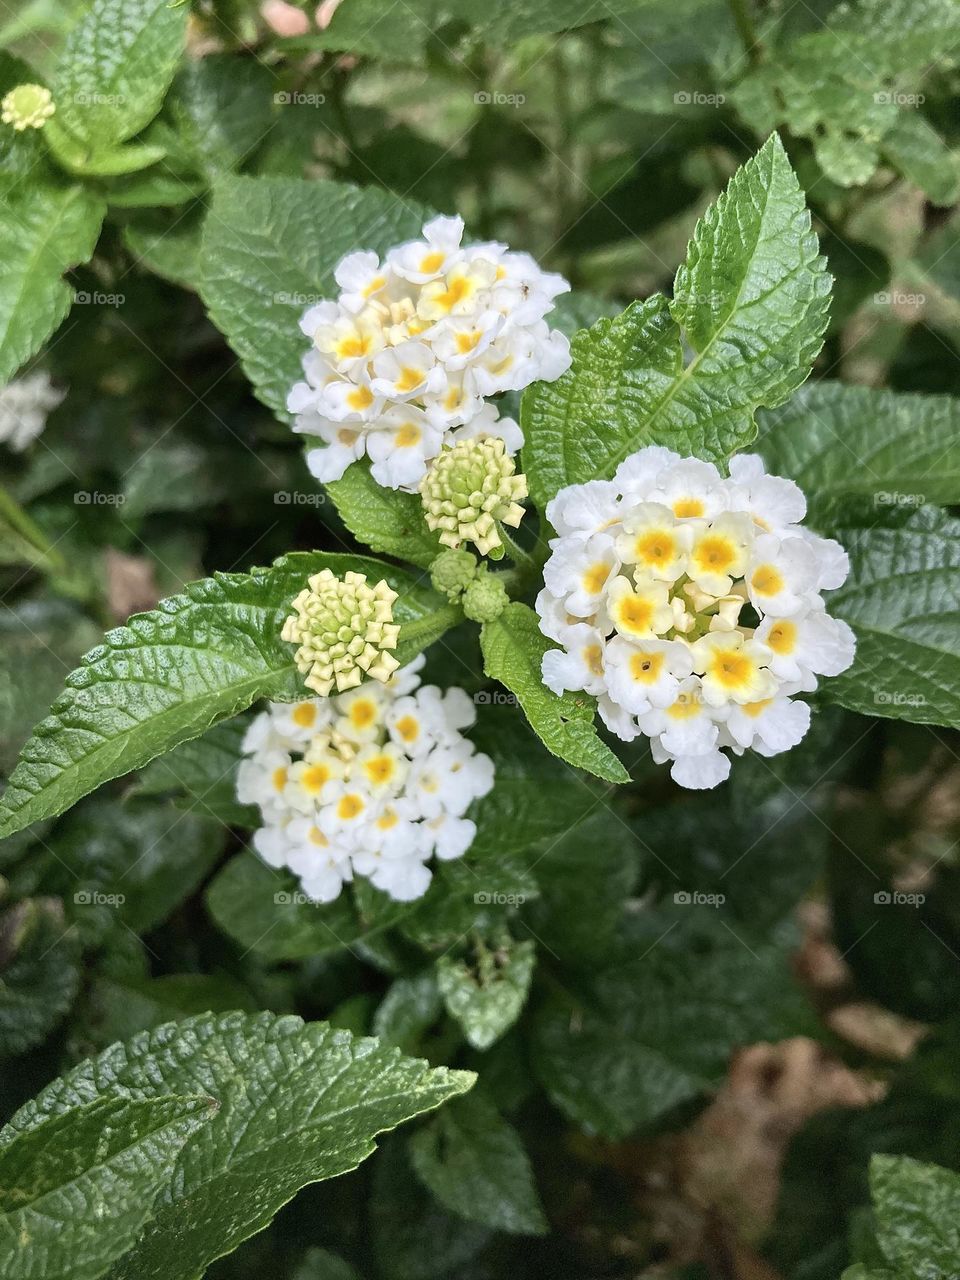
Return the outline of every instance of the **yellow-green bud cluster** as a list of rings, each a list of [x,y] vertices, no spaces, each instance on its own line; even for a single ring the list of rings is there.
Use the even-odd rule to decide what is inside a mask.
[[[298,645],[295,660],[307,686],[321,696],[327,696],[335,684],[339,693],[361,684],[364,674],[385,683],[400,664],[387,650],[395,649],[398,642],[399,625],[393,623],[392,605],[398,596],[383,579],[371,588],[363,574],[347,572],[341,580],[327,568],[309,578],[307,587],[292,601],[295,612],[286,619],[281,635],[284,640]]]
[[[47,119],[54,115],[55,107],[51,93],[46,87],[33,83],[26,83],[17,86],[6,94],[0,102],[0,119],[5,124],[11,125],[18,133],[30,128],[41,128]]]
[[[430,530],[440,530],[440,543],[456,550],[465,542],[474,544],[480,553],[498,559],[504,554],[497,522],[517,527],[524,514],[520,503],[527,495],[526,476],[515,474],[515,461],[507,454],[503,439],[492,437],[476,437],[463,440],[442,450],[421,482],[420,488],[426,520]]]

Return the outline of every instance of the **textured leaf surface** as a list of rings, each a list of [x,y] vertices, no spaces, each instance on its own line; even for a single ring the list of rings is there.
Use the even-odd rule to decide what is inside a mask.
[[[860,496],[873,496],[879,515],[885,507],[960,502],[960,403],[954,397],[913,395],[824,381],[809,383],[782,408],[761,415],[757,450],[764,455],[770,472],[790,476],[802,487],[816,511],[832,500]]]
[[[502,1116],[485,1094],[474,1090],[463,1098],[454,1100],[410,1139],[411,1164],[425,1185],[446,1208],[464,1218],[500,1231],[523,1234],[544,1234],[547,1227],[529,1161],[517,1131]]]
[[[139,132],[157,113],[182,51],[189,7],[169,5],[169,0],[93,0],[66,40],[53,89],[58,123],[92,152],[109,150]]]
[[[163,601],[155,611],[133,617],[126,626],[107,633],[102,644],[87,654],[81,667],[67,678],[66,689],[26,745],[0,805],[0,838],[41,817],[57,814],[103,782],[134,769],[264,696],[282,700],[302,697],[303,690],[293,662],[293,646],[280,641],[280,630],[292,599],[309,575],[328,565],[336,574],[351,569],[369,574],[373,582],[384,576],[401,594],[393,613],[401,625],[399,659],[407,662],[456,620],[456,611],[406,573],[367,558],[295,552],[268,568],[245,574],[220,574],[190,585],[183,594]]]
[[[14,1057],[41,1043],[64,1018],[76,997],[80,980],[80,945],[76,932],[67,927],[60,901],[42,899],[28,899],[8,908],[0,918],[0,1059]]]
[[[428,210],[375,187],[362,189],[334,182],[271,178],[225,177],[214,185],[214,198],[203,231],[201,294],[213,320],[236,352],[259,398],[283,418],[287,393],[301,374],[301,359],[308,346],[297,322],[306,307],[336,291],[333,272],[340,259],[353,249],[383,251],[418,234]]]
[[[25,361],[34,355],[65,318],[75,293],[61,278],[69,267],[87,260],[93,252],[105,211],[104,202],[78,186],[50,186],[31,183],[29,189],[0,189],[0,385],[6,384]]]
[[[603,319],[574,339],[572,368],[554,383],[536,383],[523,397],[522,420],[526,437],[524,464],[535,500],[541,506],[564,485],[609,477],[624,458],[646,444],[662,445],[720,462],[755,437],[754,410],[782,403],[807,376],[824,336],[830,284],[797,180],[777,136],[731,178],[730,185],[699,222],[684,264],[677,273],[672,304],[659,294],[634,305],[614,320]],[[694,354],[685,362],[681,329]]]
[[[884,527],[876,525],[834,531],[851,556],[851,572],[846,584],[827,598],[830,612],[846,620],[857,634],[857,651],[854,665],[841,676],[824,682],[824,694],[852,710],[924,723],[960,726],[960,522],[934,507],[925,507]]]
[[[162,1096],[137,1100],[117,1095],[75,1105],[48,1117],[0,1149],[0,1276],[5,1280],[39,1280],[60,1276],[76,1280],[95,1280],[132,1245],[148,1217],[157,1191],[172,1176],[177,1156],[190,1136],[211,1116],[211,1098]]]
[[[611,782],[629,782],[629,775],[615,755],[599,739],[594,722],[594,702],[584,695],[568,694],[559,697],[543,686],[541,674],[541,655],[553,645],[540,632],[536,615],[528,606],[513,601],[497,619],[483,625],[481,640],[486,674],[499,681],[516,696],[532,727],[548,749],[561,759]]]
[[[960,1271],[960,1177],[956,1172],[905,1157],[874,1155],[870,1165],[870,1183],[876,1218],[878,1243],[883,1254],[902,1276],[911,1280],[952,1280]]]
[[[347,528],[360,541],[375,551],[393,556],[426,569],[441,550],[437,534],[431,533],[425,524],[420,496],[388,489],[376,483],[371,476],[368,465],[361,461],[349,467],[342,478],[325,486]]]
[[[204,1015],[135,1037],[72,1069],[19,1111],[0,1136],[0,1148],[69,1108],[102,1096],[148,1099],[175,1091],[208,1094],[219,1102],[219,1111],[180,1154],[173,1177],[154,1202],[152,1218],[139,1242],[110,1273],[117,1280],[196,1280],[212,1261],[267,1225],[275,1214],[302,1186],[349,1171],[374,1151],[374,1136],[469,1089],[474,1079],[470,1073],[437,1069],[323,1023],[305,1024],[297,1017],[234,1014]]]
[[[449,1013],[462,1027],[468,1041],[475,1049],[487,1050],[516,1022],[526,1001],[536,962],[536,946],[533,940],[518,942],[506,939],[492,954],[485,952],[478,966],[469,965],[452,956],[444,955],[437,962],[436,973],[439,989]]]

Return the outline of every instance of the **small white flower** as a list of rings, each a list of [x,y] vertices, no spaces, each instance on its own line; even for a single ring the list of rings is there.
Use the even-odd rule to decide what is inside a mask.
[[[655,762],[671,764],[671,775],[682,787],[713,787],[729,776],[730,756],[751,748],[768,756],[796,745],[809,727],[810,709],[791,695],[816,690],[818,676],[840,674],[853,660],[856,641],[848,625],[827,615],[819,592],[841,586],[850,565],[838,543],[813,535],[797,523],[806,510],[803,495],[792,482],[767,475],[759,457],[733,458],[728,479],[710,464],[653,445],[622,461],[612,481],[593,481],[562,490],[547,507],[547,517],[557,530],[536,604],[542,632],[561,646],[544,654],[541,678],[555,694],[571,689],[595,696],[603,725],[626,742],[646,734]]]
[[[270,707],[255,719],[244,737],[244,757],[237,774],[237,797],[259,806],[264,824],[252,839],[255,850],[273,867],[286,867],[299,877],[304,893],[318,902],[332,901],[356,873],[399,900],[408,901],[421,895],[430,882],[429,858],[452,859],[465,853],[477,830],[465,813],[493,784],[493,763],[462,736],[475,719],[474,703],[462,689],[418,688],[423,657],[378,683],[368,682],[335,696]]]
[[[48,414],[62,402],[65,393],[56,389],[45,371],[38,371],[15,380],[0,390],[0,442],[17,452],[21,452],[41,434],[45,427]]]
[[[520,390],[537,380],[553,380],[570,366],[569,342],[561,332],[551,330],[544,318],[557,295],[569,287],[561,277],[542,272],[528,254],[511,254],[501,244],[462,245],[463,225],[461,218],[438,217],[425,224],[422,238],[392,248],[382,262],[374,252],[360,251],[347,255],[335,269],[339,297],[312,305],[303,315],[299,325],[314,347],[303,359],[304,378],[291,388],[286,405],[295,418],[293,429],[324,441],[307,455],[310,472],[325,482],[338,479],[354,459],[370,454],[374,479],[388,487],[414,492],[428,464],[446,444],[477,435],[500,436],[510,454],[518,451],[523,439],[514,420],[501,417],[489,397]],[[393,448],[388,438],[403,435]]]

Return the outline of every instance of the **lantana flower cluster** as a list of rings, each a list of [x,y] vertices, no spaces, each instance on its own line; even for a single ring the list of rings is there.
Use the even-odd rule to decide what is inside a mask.
[[[428,464],[447,443],[478,436],[501,437],[511,455],[523,444],[519,427],[511,418],[502,418],[489,397],[520,390],[538,379],[553,380],[570,366],[569,342],[561,332],[550,329],[544,317],[569,285],[560,275],[543,272],[529,254],[509,251],[502,243],[461,244],[465,224],[459,217],[438,217],[424,225],[422,238],[391,248],[382,262],[376,252],[350,252],[335,269],[340,296],[311,306],[301,318],[301,329],[313,344],[303,363],[305,378],[291,389],[287,407],[295,416],[294,430],[320,438],[325,444],[306,453],[311,473],[323,482],[338,480],[351,462],[367,453],[375,481],[387,487],[415,492]]]
[[[582,690],[597,697],[602,722],[625,742],[646,734],[656,763],[670,762],[673,779],[687,788],[710,788],[730,775],[729,751],[738,756],[749,748],[769,757],[796,746],[810,726],[810,707],[793,695],[815,691],[819,676],[837,675],[852,663],[856,641],[849,626],[827,614],[821,592],[842,586],[850,566],[841,545],[802,528],[807,502],[793,481],[767,474],[759,456],[739,455],[731,459],[728,479],[712,465],[653,445],[626,459],[611,481],[595,481],[564,488],[547,507],[547,517],[557,532],[537,603],[543,633],[563,646],[543,655],[543,680],[555,692]]]
[[[254,848],[271,867],[287,867],[299,878],[305,896],[317,902],[331,902],[357,873],[399,901],[419,898],[431,883],[430,859],[450,860],[464,855],[476,833],[475,823],[465,815],[472,801],[489,793],[494,783],[494,766],[463,734],[475,721],[475,707],[464,690],[419,685],[423,657],[398,671],[383,685],[369,682],[338,696],[271,705],[251,723],[243,744],[244,757],[237,776],[239,801],[259,805],[264,825],[253,835]]]

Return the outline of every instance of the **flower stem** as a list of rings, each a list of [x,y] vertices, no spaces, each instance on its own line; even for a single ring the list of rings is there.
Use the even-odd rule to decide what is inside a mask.
[[[756,28],[750,6],[750,0],[728,0],[730,9],[737,31],[751,65],[756,65],[762,60],[763,50]]]

